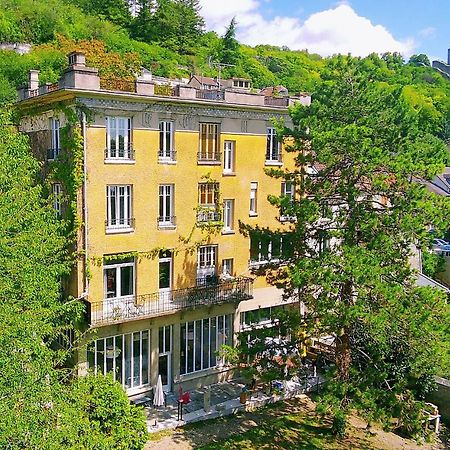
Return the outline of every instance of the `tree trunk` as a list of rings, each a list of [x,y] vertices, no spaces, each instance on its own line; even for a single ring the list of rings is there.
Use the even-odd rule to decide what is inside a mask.
[[[336,363],[338,379],[341,381],[347,381],[349,378],[349,374],[351,362],[351,351],[350,342],[349,331],[347,327],[345,327],[341,336],[337,336],[336,340],[335,355],[335,363]]]

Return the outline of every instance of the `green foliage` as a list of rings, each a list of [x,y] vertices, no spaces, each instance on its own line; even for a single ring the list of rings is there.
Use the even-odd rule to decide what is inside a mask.
[[[202,36],[204,29],[204,21],[199,12],[200,8],[198,0],[157,0],[153,1],[143,0],[138,15],[131,26],[131,32],[134,38],[148,42],[155,42],[166,48],[176,51],[182,54],[192,54],[198,45],[198,41]]]
[[[237,22],[234,16],[226,29],[225,33],[222,39],[222,47],[220,57],[220,62],[228,64],[236,64],[240,56],[239,51],[239,44],[236,38],[236,28]]]
[[[445,266],[445,259],[442,255],[435,253],[431,251],[426,250],[422,252],[422,269],[424,274],[436,280],[436,276],[443,271]]]
[[[39,181],[39,164],[32,156],[27,137],[17,132],[9,113],[0,111],[0,151],[2,163],[0,167],[0,267],[2,271],[0,282],[0,407],[0,448],[17,449],[29,448],[50,449],[76,448],[129,449],[141,449],[146,439],[145,419],[142,412],[131,406],[121,386],[110,379],[99,376],[74,380],[74,372],[66,366],[74,348],[65,349],[61,345],[68,331],[73,331],[73,324],[82,317],[83,307],[75,300],[63,300],[60,290],[61,279],[69,273],[70,263],[64,224],[58,219],[49,203],[44,197],[44,190]]]
[[[433,135],[439,131],[439,114],[431,103],[430,108],[437,115],[425,114],[426,106],[413,97],[418,93],[414,88],[385,84],[386,70],[403,63],[398,55],[384,55],[386,64],[373,56],[363,60],[340,56],[327,61],[311,107],[298,106],[291,111],[294,129],[278,128],[288,144],[287,150],[295,154],[297,165],[295,171],[269,170],[270,175],[293,182],[297,188],[297,200],[288,206],[282,197],[269,196],[269,201],[297,219],[292,235],[294,252],[285,269],[272,275],[272,281],[291,295],[298,295],[307,307],[309,319],[319,321],[317,333],[336,336],[334,384],[330,384],[327,403],[334,414],[353,406],[370,415],[402,418],[403,413],[397,400],[410,394],[419,398],[428,387],[430,378],[449,365],[448,319],[450,312],[443,292],[429,288],[417,288],[408,260],[413,242],[425,247],[429,241],[429,223],[448,224],[449,201],[431,194],[417,180],[429,180],[442,169],[448,160],[448,150],[445,144]],[[368,64],[377,66],[381,71],[375,75],[366,70]],[[328,250],[319,245],[325,237],[329,242]],[[315,167],[314,173],[306,173],[305,166]],[[416,428],[405,431],[415,433]]]
[[[408,64],[414,65],[417,66],[431,66],[430,61],[427,55],[423,54],[415,54],[410,57]]]
[[[72,429],[65,443],[66,447],[73,448],[72,446],[117,450],[121,449],[125,450],[142,449],[147,439],[147,434],[144,410],[131,405],[127,396],[120,384],[113,381],[112,376],[90,375],[78,378],[74,383],[70,396],[70,400],[73,406],[66,418]],[[67,430],[61,430],[63,435]]]

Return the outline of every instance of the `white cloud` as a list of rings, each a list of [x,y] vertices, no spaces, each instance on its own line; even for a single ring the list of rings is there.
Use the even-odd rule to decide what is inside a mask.
[[[419,32],[419,35],[426,38],[429,37],[435,37],[437,29],[433,27],[427,27],[423,29],[422,28]]]
[[[285,45],[292,49],[307,49],[312,52],[326,56],[338,53],[350,53],[356,56],[365,56],[373,52],[380,53],[390,51],[399,51],[405,56],[409,56],[413,51],[415,45],[413,39],[397,40],[383,25],[375,25],[368,19],[357,14],[347,2],[340,2],[336,7],[312,14],[302,23],[298,17],[276,16],[268,20],[264,18],[260,12],[261,3],[256,0],[229,0],[220,4],[215,0],[201,0],[203,14],[206,20],[208,28],[222,33],[232,17],[236,16],[238,24],[238,37],[240,41],[250,45],[269,44],[281,46]]]

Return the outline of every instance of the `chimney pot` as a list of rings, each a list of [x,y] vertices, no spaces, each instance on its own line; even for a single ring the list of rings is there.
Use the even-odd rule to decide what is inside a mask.
[[[81,52],[73,52],[68,55],[68,59],[69,67],[78,66],[85,67],[86,63],[86,61],[85,54]]]
[[[39,88],[39,70],[31,70],[29,71],[28,82],[28,87],[30,90],[34,90]]]

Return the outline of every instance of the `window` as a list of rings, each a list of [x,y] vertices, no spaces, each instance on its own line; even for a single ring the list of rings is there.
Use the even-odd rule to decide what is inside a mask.
[[[197,222],[203,222],[220,221],[220,213],[217,205],[219,193],[219,183],[199,183],[199,205],[197,215]]]
[[[121,231],[131,230],[133,226],[132,213],[132,185],[111,185],[107,187],[107,231],[114,231],[116,230]]]
[[[180,374],[185,374],[207,369],[223,363],[216,353],[223,345],[232,345],[232,315],[221,315],[215,317],[182,323],[180,329]]]
[[[149,373],[149,351],[150,347],[149,342],[150,338],[148,330],[142,331],[114,336],[95,340],[88,350],[88,359],[89,367],[94,369],[95,373],[100,373],[104,375],[111,373],[115,381],[119,382],[125,389],[136,388],[150,384]]]
[[[279,312],[285,309],[285,305],[278,305],[280,306],[275,306],[260,308],[253,310],[242,312],[240,315],[241,328],[245,328],[271,324],[272,320],[274,320]]]
[[[159,256],[159,288],[160,292],[165,291],[166,292],[172,290],[172,252],[168,250],[166,251],[160,251]]]
[[[233,258],[222,259],[222,275],[224,278],[228,278],[233,276]]]
[[[216,278],[217,252],[217,246],[213,245],[209,245],[207,246],[203,246],[198,249],[197,262],[197,285],[202,285],[214,283],[218,280]]]
[[[250,265],[258,265],[273,262],[279,262],[292,254],[291,236],[289,234],[267,233],[260,233],[254,232],[250,234]]]
[[[330,249],[330,238],[327,232],[323,230],[318,231],[318,236],[317,240],[318,244],[317,249],[318,249],[318,253],[321,254],[325,253],[326,251]]]
[[[225,141],[224,144],[223,173],[226,174],[230,174],[234,173],[235,153],[235,142],[233,141]]]
[[[159,185],[159,210],[158,223],[159,227],[175,226],[174,205],[174,185],[172,184]]]
[[[233,232],[234,230],[234,199],[232,200],[224,200],[223,215],[223,220],[224,224],[223,228],[223,232]]]
[[[60,123],[59,119],[55,118],[50,118],[51,141],[51,147],[47,153],[47,159],[50,161],[56,159],[60,152]]]
[[[170,121],[159,121],[159,151],[158,155],[160,160],[167,161],[174,161],[176,160],[174,148],[173,144],[174,136],[174,123]]]
[[[281,147],[280,142],[278,141],[276,132],[275,128],[269,127],[267,130],[267,135],[266,158],[266,162],[281,162],[281,151],[280,153]]]
[[[257,215],[257,201],[258,183],[256,182],[251,182],[250,191],[250,202],[249,215],[253,216]]]
[[[121,117],[106,117],[107,133],[107,146],[105,154],[106,159],[113,160],[133,160],[134,156],[132,151],[131,136],[131,118]]]
[[[203,163],[220,162],[219,143],[219,125],[212,123],[200,123],[200,148],[198,156],[198,161]]]
[[[53,208],[57,216],[61,216],[62,214],[62,185],[59,183],[54,183],[52,186],[53,206]]]
[[[133,258],[131,258],[116,262],[114,264],[106,263],[104,265],[104,299],[129,297],[134,295],[135,275],[135,263]]]
[[[295,218],[292,210],[292,206],[294,202],[295,186],[291,181],[281,182],[281,196],[286,197],[283,201],[284,205],[280,209],[280,220],[283,221],[294,220]]]

